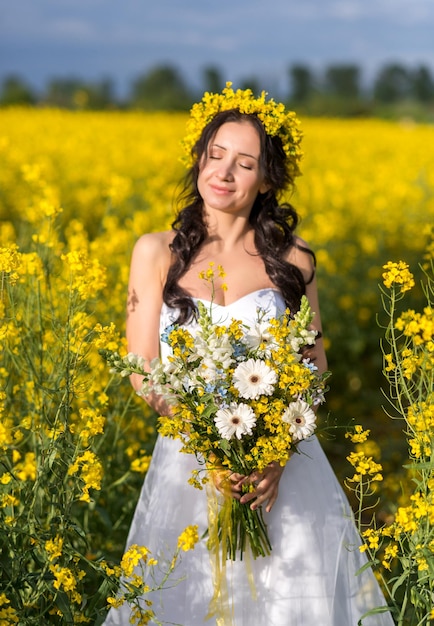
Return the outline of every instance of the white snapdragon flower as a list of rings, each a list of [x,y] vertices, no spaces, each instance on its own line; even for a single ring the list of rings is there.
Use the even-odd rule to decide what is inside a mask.
[[[198,335],[196,338],[195,352],[191,357],[192,360],[198,356],[207,361],[212,361],[218,364],[224,369],[228,369],[234,361],[233,356],[233,348],[227,335],[219,336],[212,335],[205,340],[204,338]]]
[[[291,347],[295,352],[299,352],[301,347],[307,345],[314,345],[318,331],[314,330],[302,329],[297,336],[291,336],[290,343]]]
[[[195,371],[195,376],[200,377],[206,382],[210,383],[215,381],[218,377],[218,372],[216,364],[212,359],[208,358],[204,358],[199,366]]]
[[[131,352],[130,352],[126,355],[125,359],[130,365],[140,367],[144,369],[146,362],[147,362],[145,358],[141,356]]]

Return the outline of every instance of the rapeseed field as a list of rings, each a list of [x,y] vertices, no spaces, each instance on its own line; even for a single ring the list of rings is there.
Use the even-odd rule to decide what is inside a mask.
[[[99,349],[125,350],[123,333],[129,258],[134,242],[143,233],[171,227],[184,170],[179,159],[186,118],[183,114],[128,112],[75,112],[41,109],[8,109],[0,111],[0,524],[1,562],[0,624],[100,624],[108,600],[125,570],[119,565],[131,516],[149,462],[156,431],[155,415],[134,395],[127,382],[114,379],[100,355]],[[430,308],[420,287],[421,267],[433,255],[434,193],[434,127],[403,120],[396,122],[370,120],[304,119],[303,173],[293,194],[283,199],[297,207],[302,219],[299,233],[316,252],[323,322],[332,378],[327,411],[321,418],[330,430],[323,443],[342,482],[348,472],[345,428],[354,422],[372,430],[373,439],[359,441],[368,457],[384,464],[383,480],[370,489],[381,500],[379,522],[389,522],[398,506],[408,504],[413,493],[409,477],[400,473],[407,451],[405,419],[390,420],[382,406],[390,381],[382,376],[384,351],[379,347],[390,316],[379,288],[386,263],[403,261],[412,269],[416,284],[408,295],[407,309]],[[432,376],[425,389],[432,410]],[[137,558],[152,567],[142,549]],[[392,553],[390,548],[385,570],[387,580]],[[431,563],[434,549],[424,562]]]

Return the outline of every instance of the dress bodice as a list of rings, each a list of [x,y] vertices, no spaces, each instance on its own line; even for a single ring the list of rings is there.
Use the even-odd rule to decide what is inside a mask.
[[[258,319],[258,312],[261,312],[262,320],[266,320],[280,315],[284,312],[286,307],[284,299],[282,295],[277,289],[271,288],[263,288],[249,293],[227,305],[222,305],[202,299],[193,298],[194,302],[202,302],[211,310],[213,318],[216,324],[223,325],[229,325],[233,319],[239,320],[248,325],[253,325]],[[165,329],[176,321],[178,314],[178,310],[169,307],[163,302],[160,318],[160,336],[163,334]],[[160,347],[162,359],[167,357],[169,349],[167,343],[161,342]],[[190,322],[187,327],[193,332],[197,322]]]

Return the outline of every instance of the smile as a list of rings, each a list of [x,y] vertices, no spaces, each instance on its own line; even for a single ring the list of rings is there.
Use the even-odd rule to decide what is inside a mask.
[[[211,184],[210,187],[212,190],[214,192],[218,194],[223,194],[221,195],[232,193],[232,190],[227,188],[228,187],[222,187],[215,185]]]

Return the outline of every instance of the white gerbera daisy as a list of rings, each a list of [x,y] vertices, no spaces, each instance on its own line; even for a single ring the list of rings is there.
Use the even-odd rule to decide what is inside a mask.
[[[302,400],[297,400],[289,405],[289,406],[282,415],[282,420],[290,425],[290,432],[293,436],[294,441],[300,441],[311,436],[316,428],[316,416],[314,412],[307,403]]]
[[[221,436],[225,439],[230,439],[235,435],[239,440],[244,435],[252,435],[252,429],[256,423],[256,416],[253,410],[247,405],[243,403],[231,403],[228,408],[219,409],[214,417],[214,421]]]
[[[274,389],[274,385],[277,381],[277,373],[261,360],[250,359],[239,364],[235,370],[233,376],[233,383],[242,398],[249,399],[255,399],[262,395],[271,395]]]

